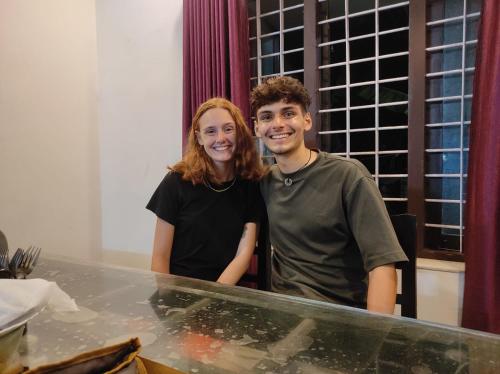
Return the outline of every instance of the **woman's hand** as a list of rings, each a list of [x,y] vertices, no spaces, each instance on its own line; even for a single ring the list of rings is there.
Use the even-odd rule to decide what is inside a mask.
[[[248,269],[256,244],[257,228],[257,223],[249,223],[244,224],[243,232],[240,240],[235,258],[232,260],[217,280],[217,282],[225,284],[234,285],[238,282],[241,277]]]
[[[175,226],[157,217],[157,221],[155,231],[153,248],[151,268],[152,271],[163,273],[170,273],[170,259],[174,235]]]

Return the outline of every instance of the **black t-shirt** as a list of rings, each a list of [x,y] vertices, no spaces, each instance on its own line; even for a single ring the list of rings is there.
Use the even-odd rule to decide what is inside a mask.
[[[235,256],[245,223],[259,221],[262,203],[258,183],[237,178],[233,186],[231,181],[213,188],[222,189],[232,186],[223,192],[215,192],[203,184],[194,185],[189,181],[184,181],[178,173],[170,172],[165,177],[156,190],[146,207],[162,219],[175,226],[174,238],[170,260],[170,272],[173,274],[215,281]]]

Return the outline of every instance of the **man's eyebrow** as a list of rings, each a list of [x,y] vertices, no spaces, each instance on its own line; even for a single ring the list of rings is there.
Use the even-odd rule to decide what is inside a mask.
[[[257,113],[257,115],[273,113],[271,110],[263,110],[265,111],[261,111]]]

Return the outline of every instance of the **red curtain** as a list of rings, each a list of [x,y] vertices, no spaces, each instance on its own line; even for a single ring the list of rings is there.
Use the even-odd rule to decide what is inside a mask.
[[[245,118],[249,119],[249,58],[248,35],[248,20],[246,4],[246,0],[184,0],[183,9],[183,139],[184,143],[191,124],[192,117],[198,106],[207,99],[216,96],[228,98],[241,109]]]
[[[476,66],[473,96],[468,175],[467,197],[466,199],[464,248],[465,254],[465,277],[463,315],[462,323],[464,327],[496,333],[500,333],[500,157],[500,0],[484,0],[482,9],[476,58]]]

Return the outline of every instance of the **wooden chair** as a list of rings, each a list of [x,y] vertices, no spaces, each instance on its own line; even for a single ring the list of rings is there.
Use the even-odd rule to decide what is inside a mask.
[[[409,260],[408,262],[400,263],[396,263],[396,268],[401,270],[401,294],[398,293],[396,303],[401,305],[401,315],[405,317],[416,318],[417,314],[416,303],[416,216],[408,214],[390,216],[392,223],[400,244],[402,248]]]

